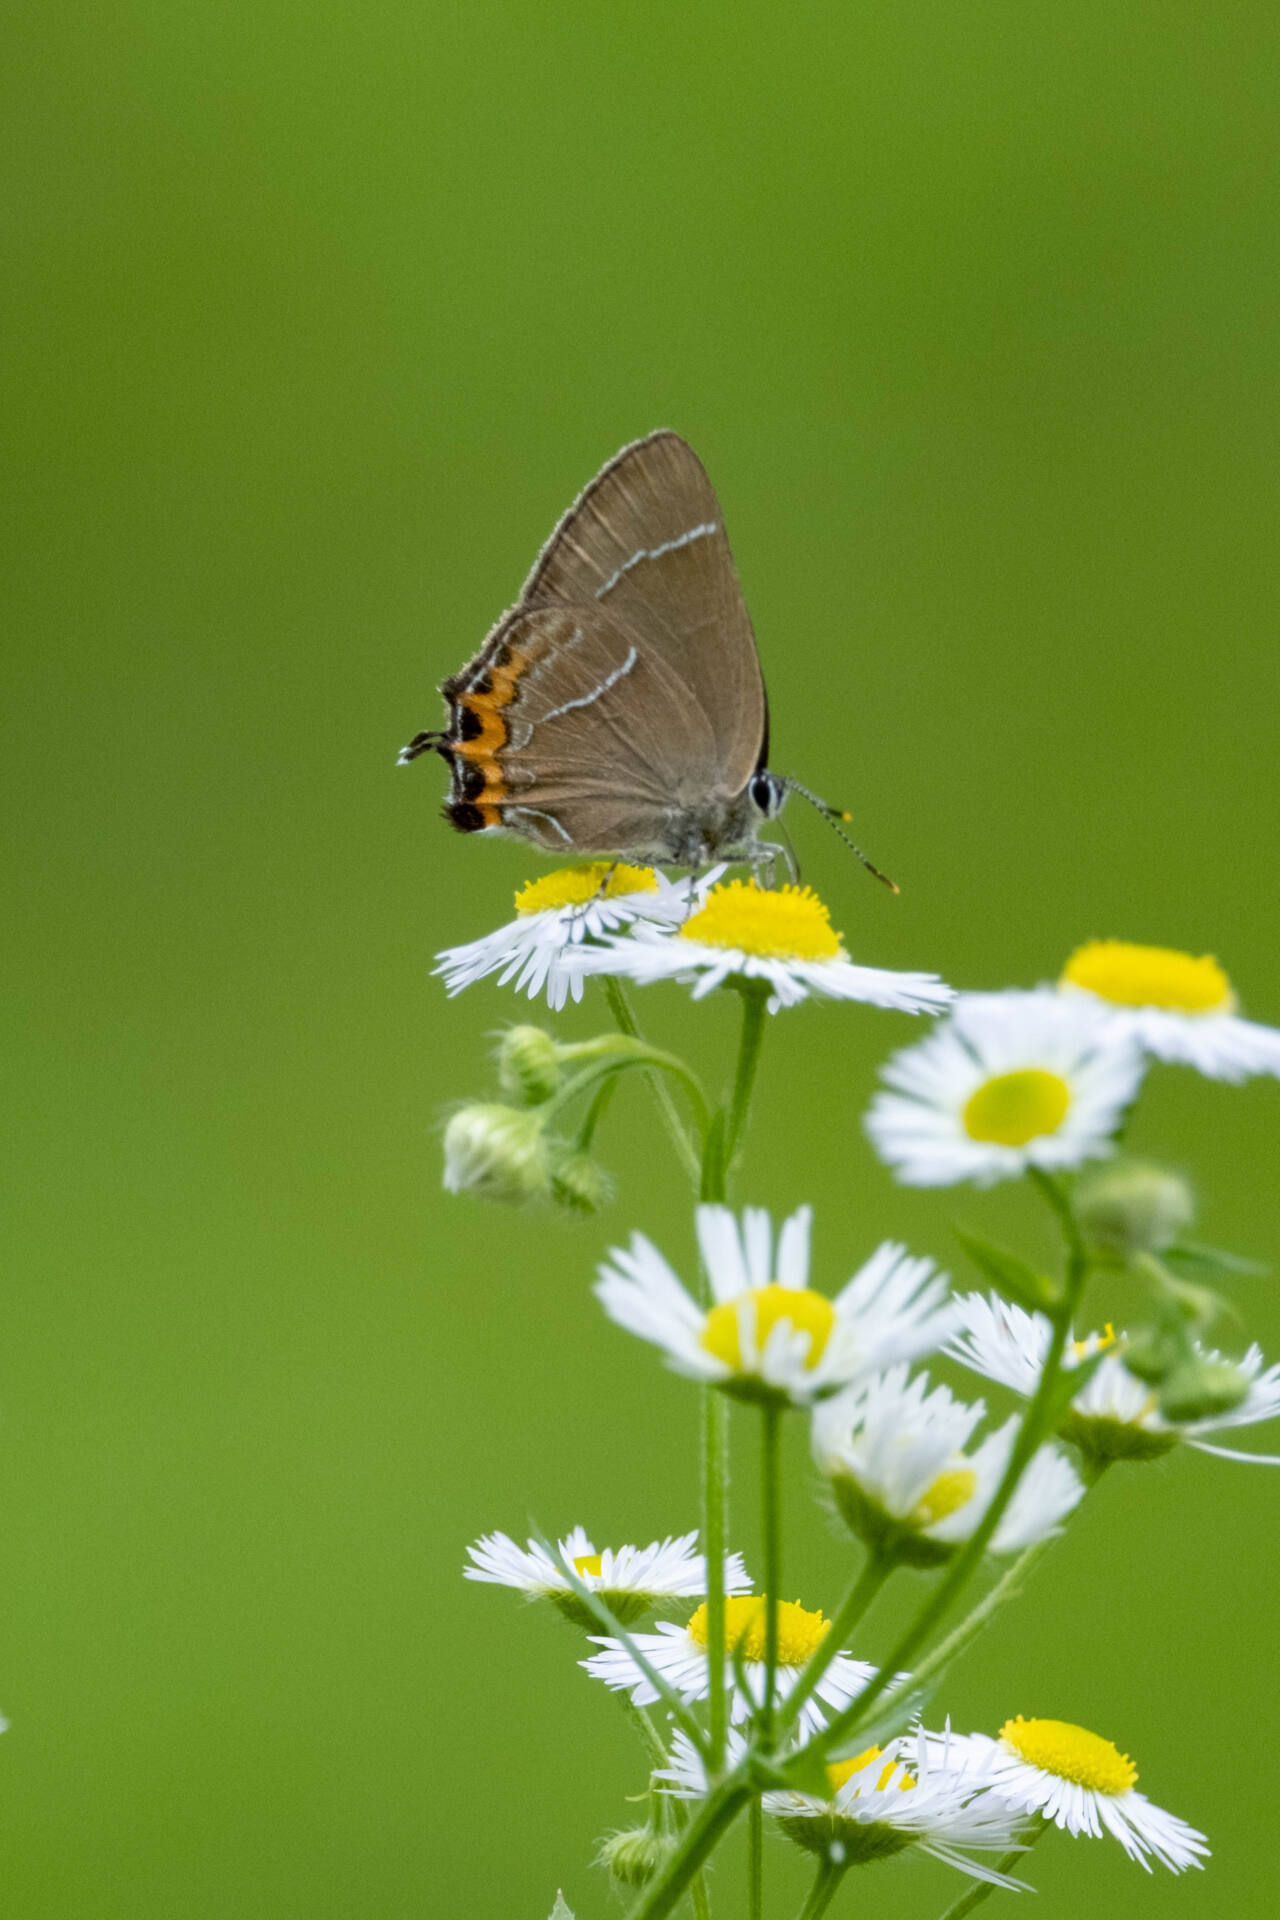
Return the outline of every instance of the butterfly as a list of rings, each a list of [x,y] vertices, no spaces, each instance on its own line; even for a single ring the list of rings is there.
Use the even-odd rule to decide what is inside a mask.
[[[781,849],[758,838],[760,825],[777,817],[790,791],[798,791],[834,822],[850,817],[768,768],[769,713],[756,644],[714,489],[697,455],[680,435],[664,428],[624,447],[600,471],[558,522],[515,603],[497,622],[472,660],[440,688],[449,712],[446,729],[418,733],[399,754],[401,765],[433,750],[451,767],[451,789],[444,816],[461,832],[513,834],[548,852],[701,868],[716,860],[771,867]]]

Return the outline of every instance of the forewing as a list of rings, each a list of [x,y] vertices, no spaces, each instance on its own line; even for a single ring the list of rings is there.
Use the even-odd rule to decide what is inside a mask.
[[[645,655],[661,660],[688,688],[709,729],[714,751],[706,770],[706,791],[740,792],[763,755],[766,729],[765,694],[753,635],[715,492],[698,458],[680,435],[663,429],[622,449],[602,470],[563,517],[523,587],[520,606],[557,602],[595,603],[625,622]]]

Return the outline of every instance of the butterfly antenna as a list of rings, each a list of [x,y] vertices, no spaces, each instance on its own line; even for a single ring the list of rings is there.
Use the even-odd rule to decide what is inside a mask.
[[[785,783],[788,790],[796,792],[810,803],[828,822],[869,873],[896,895],[901,892],[896,883],[878,868],[872,862],[843,829],[842,823],[849,823],[853,817],[848,813],[832,806],[795,779],[788,777]]]

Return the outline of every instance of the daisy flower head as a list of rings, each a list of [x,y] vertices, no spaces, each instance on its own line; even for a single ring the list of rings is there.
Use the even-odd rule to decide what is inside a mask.
[[[875,1148],[905,1185],[940,1186],[967,1180],[984,1187],[1034,1167],[1052,1172],[1112,1153],[1114,1135],[1141,1082],[1144,1060],[1134,1041],[1117,1030],[1104,1011],[1087,1002],[1042,988],[960,996],[951,1017],[922,1041],[893,1055],[882,1072],[887,1089],[875,1097],[865,1123]]]
[[[766,1603],[764,1596],[734,1596],[726,1601],[725,1687],[734,1724],[752,1717],[763,1705],[766,1679],[765,1645]],[[681,1698],[689,1703],[706,1699],[710,1690],[707,1610],[704,1602],[684,1625],[657,1621],[654,1632],[631,1635],[633,1646]],[[778,1663],[775,1678],[774,1704],[786,1701],[811,1657],[829,1633],[830,1623],[820,1611],[809,1611],[797,1602],[778,1602]],[[798,1714],[799,1737],[809,1738],[827,1724],[822,1703],[837,1713],[852,1702],[876,1674],[876,1669],[841,1650],[832,1659]],[[602,1651],[581,1663],[588,1673],[616,1691],[627,1691],[634,1705],[651,1705],[660,1697],[626,1645],[614,1637],[592,1635]]]
[[[722,1205],[700,1205],[696,1211],[697,1237],[712,1296],[710,1308],[697,1303],[656,1248],[640,1233],[602,1265],[595,1292],[610,1318],[663,1350],[674,1369],[749,1399],[806,1406],[867,1373],[936,1348],[954,1327],[945,1282],[928,1260],[910,1257],[901,1246],[885,1242],[833,1299],[808,1284],[811,1208],[801,1208],[784,1223],[775,1240],[768,1212],[749,1208],[739,1218]]]
[[[645,1545],[596,1550],[584,1527],[579,1526],[557,1544],[560,1555],[584,1585],[599,1597],[623,1626],[629,1626],[660,1604],[679,1598],[699,1598],[706,1593],[706,1557],[695,1551],[697,1531]],[[467,1549],[471,1564],[464,1568],[464,1578],[512,1587],[532,1599],[547,1598],[569,1619],[588,1628],[599,1623],[570,1584],[561,1567],[539,1542],[530,1539],[525,1550],[502,1532],[486,1535]],[[751,1583],[739,1554],[725,1556],[724,1581],[726,1594],[749,1592]]]
[[[997,1739],[979,1733],[953,1738],[953,1749],[969,1753],[989,1770],[992,1791],[1021,1813],[1039,1816],[1071,1834],[1099,1837],[1108,1832],[1119,1841],[1128,1856],[1149,1872],[1154,1859],[1175,1873],[1200,1864],[1210,1852],[1204,1835],[1155,1805],[1136,1789],[1137,1769],[1127,1754],[1122,1754],[1112,1742],[1085,1728],[1057,1720],[1025,1718],[1020,1715],[1005,1722]]]
[[[561,1010],[569,997],[582,1001],[584,974],[571,963],[592,942],[633,923],[674,926],[688,915],[691,898],[696,902],[724,869],[713,868],[696,883],[672,880],[653,869],[604,860],[561,869],[529,882],[515,894],[515,919],[480,939],[441,951],[433,971],[443,978],[449,996],[497,972],[500,986],[510,984],[533,1000],[544,994],[552,1011]]]
[[[969,1858],[961,1849],[1005,1853],[1018,1846],[1027,1822],[991,1792],[988,1772],[973,1754],[953,1755],[948,1737],[917,1732],[827,1766],[828,1794],[821,1796],[786,1789],[766,1793],[762,1803],[789,1839],[841,1869],[867,1864],[913,1848],[977,1878],[1005,1888],[1020,1884]],[[673,1736],[671,1764],[659,1777],[671,1783],[667,1790],[683,1798],[701,1798],[707,1791],[705,1767],[694,1745],[678,1730]],[[729,1765],[736,1764],[744,1750],[741,1735],[731,1733],[728,1752]]]
[[[1280,1364],[1267,1367],[1256,1343],[1234,1364],[1246,1387],[1242,1398],[1233,1406],[1197,1419],[1173,1421],[1160,1414],[1158,1391],[1129,1371],[1124,1362],[1124,1339],[1109,1329],[1069,1343],[1061,1363],[1067,1373],[1100,1353],[1102,1357],[1062,1418],[1058,1431],[1096,1465],[1122,1460],[1149,1461],[1162,1457],[1183,1442],[1205,1453],[1252,1463],[1271,1464],[1276,1457],[1241,1452],[1212,1443],[1211,1435],[1280,1417]],[[969,1368],[1028,1399],[1036,1390],[1052,1338],[1051,1321],[992,1294],[973,1293],[959,1297],[960,1331],[950,1340],[946,1352]],[[1221,1357],[1193,1344],[1197,1360],[1212,1365]]]
[[[790,884],[771,890],[741,879],[712,887],[698,910],[678,925],[635,924],[630,933],[576,956],[574,964],[584,970],[622,975],[641,985],[669,979],[691,985],[694,1000],[731,981],[756,981],[768,985],[770,1012],[815,997],[859,1002],[910,1013],[939,1012],[952,1003],[953,991],[934,974],[868,968],[851,961],[830,921],[829,911],[811,889]]]
[[[1258,1073],[1280,1077],[1280,1030],[1240,1018],[1232,984],[1215,957],[1109,939],[1087,941],[1069,956],[1058,984],[1064,995],[1087,998],[1110,1013],[1117,1030],[1130,1036],[1146,1053],[1162,1061],[1189,1065],[1207,1077],[1235,1084]]]
[[[816,1465],[830,1482],[838,1508],[852,1531],[883,1558],[925,1568],[943,1563],[968,1541],[980,1524],[1003,1477],[1020,1422],[1014,1417],[968,1453],[966,1447],[986,1411],[982,1401],[969,1405],[955,1399],[944,1385],[930,1390],[927,1374],[910,1379],[904,1364],[820,1404],[814,1411],[812,1438]],[[997,1554],[1020,1550],[1056,1532],[1083,1496],[1084,1486],[1059,1449],[1046,1444],[1032,1458],[988,1545]]]

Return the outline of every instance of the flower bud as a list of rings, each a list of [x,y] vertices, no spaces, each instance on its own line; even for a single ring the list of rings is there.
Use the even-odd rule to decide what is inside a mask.
[[[1184,1354],[1184,1345],[1169,1331],[1158,1328],[1145,1328],[1130,1336],[1124,1347],[1122,1356],[1125,1369],[1149,1385],[1161,1385],[1176,1368]]]
[[[1227,1361],[1212,1359],[1186,1361],[1176,1369],[1165,1383],[1160,1396],[1160,1413],[1169,1421],[1182,1424],[1210,1418],[1230,1411],[1241,1404],[1248,1392],[1248,1382],[1239,1369]]]
[[[580,1213],[593,1214],[610,1203],[614,1193],[614,1183],[608,1171],[585,1152],[564,1148],[558,1155],[553,1153],[551,1172],[553,1198],[560,1204]]]
[[[641,1887],[653,1879],[671,1857],[674,1845],[669,1838],[648,1828],[617,1831],[602,1842],[597,1864],[606,1866],[614,1882],[630,1887]]]
[[[499,1084],[503,1095],[514,1103],[534,1105],[546,1100],[556,1090],[561,1078],[558,1047],[552,1036],[544,1030],[531,1025],[521,1025],[506,1029],[500,1037],[496,1057]]]
[[[444,1188],[450,1193],[469,1192],[515,1205],[547,1196],[550,1183],[549,1159],[543,1126],[537,1115],[496,1104],[473,1104],[457,1110],[447,1124],[444,1136]]]
[[[1194,1219],[1194,1200],[1189,1186],[1180,1176],[1150,1163],[1127,1161],[1101,1169],[1081,1182],[1075,1197],[1075,1213],[1085,1238],[1095,1247],[1123,1257],[1142,1252],[1159,1253],[1174,1243]]]

